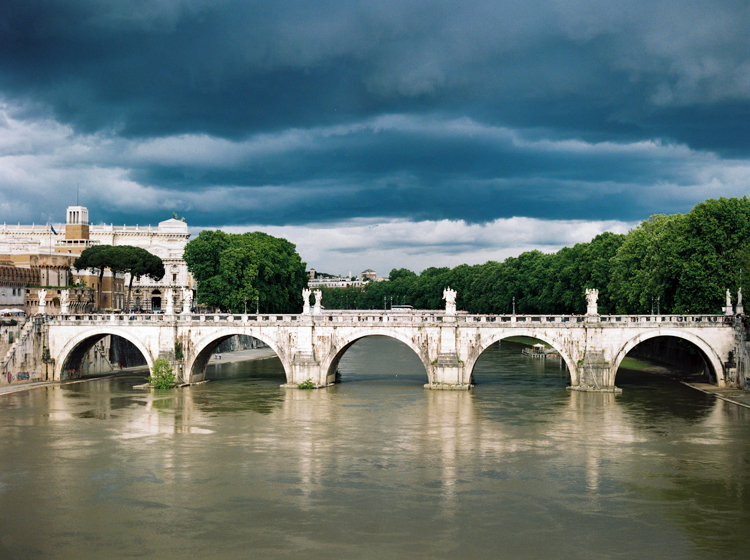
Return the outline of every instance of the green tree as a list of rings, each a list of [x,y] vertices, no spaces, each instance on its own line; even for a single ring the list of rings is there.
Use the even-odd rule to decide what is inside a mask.
[[[307,282],[305,267],[293,244],[284,239],[278,238],[259,232],[240,234],[229,234],[219,231],[209,231],[203,230],[198,237],[187,244],[184,254],[189,269],[198,283],[197,301],[213,307],[234,312],[243,312],[246,300],[251,310],[258,297],[260,312],[291,313],[299,312],[302,307],[301,293]]]
[[[165,271],[162,259],[159,257],[140,247],[128,246],[117,246],[110,267],[114,271],[126,273],[130,275],[128,287],[127,303],[129,312],[132,289],[132,285],[135,280],[147,276],[155,281],[159,281],[164,277]]]
[[[102,282],[105,270],[109,267],[110,261],[109,253],[113,247],[108,245],[95,245],[84,250],[79,257],[74,260],[73,267],[78,270],[91,270],[98,271],[99,277],[97,299],[97,311],[101,306],[101,298]]]
[[[724,304],[725,289],[736,291],[740,284],[740,274],[750,239],[750,199],[744,198],[710,199],[697,205],[687,214],[653,216],[629,232],[611,263],[611,282],[610,289],[618,313],[649,312],[651,305],[651,297],[659,298],[660,310],[668,312],[718,312]]]
[[[680,273],[675,291],[675,312],[718,312],[724,303],[726,290],[736,293],[740,283],[739,270],[742,266],[742,257],[746,253],[750,239],[750,198],[709,199],[697,205],[685,216],[684,236],[677,245],[679,255]]]
[[[410,270],[403,268],[399,269],[392,269],[389,275],[389,281],[394,282],[397,280],[404,278],[416,278],[417,274]]]
[[[114,275],[119,272],[131,274],[127,299],[129,303],[133,280],[144,276],[148,276],[157,281],[163,278],[165,272],[161,258],[139,247],[123,245],[119,246],[98,245],[85,249],[73,263],[73,267],[79,270],[90,269],[97,270],[99,274],[98,299],[98,307],[101,307],[101,293],[104,271],[109,268]]]
[[[152,387],[156,389],[167,389],[172,388],[175,384],[175,376],[173,370],[165,358],[158,358],[154,363],[151,370],[151,374],[148,380]]]

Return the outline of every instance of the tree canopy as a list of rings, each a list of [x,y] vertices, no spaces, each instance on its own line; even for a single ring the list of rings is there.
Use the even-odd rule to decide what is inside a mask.
[[[99,271],[98,302],[98,308],[101,304],[101,290],[104,271],[109,268],[113,273],[121,272],[131,274],[127,301],[130,302],[130,293],[134,279],[144,276],[148,276],[157,281],[164,277],[165,271],[161,258],[142,248],[125,245],[112,246],[108,245],[95,245],[84,250],[74,262],[73,267],[79,270],[91,269]]]
[[[585,243],[563,248],[552,255],[533,250],[497,263],[492,261],[479,265],[463,265],[453,268],[428,268],[418,275],[406,269],[391,270],[389,282],[370,282],[363,288],[323,289],[323,305],[329,308],[381,309],[392,304],[411,304],[416,308],[443,309],[442,290],[449,286],[458,290],[457,307],[473,313],[511,314],[515,300],[515,312],[533,314],[582,314],[586,312],[585,289],[599,289],[598,311],[603,314],[622,313],[650,313],[652,302],[663,312],[721,312],[727,288],[734,294],[742,283],[744,293],[750,293],[750,198],[711,199],[696,205],[688,214],[654,215],[625,235],[606,232]]]
[[[254,309],[257,296],[260,313],[296,313],[302,310],[302,291],[307,285],[305,266],[296,250],[295,245],[282,238],[277,238],[261,232],[234,234],[204,230],[186,246],[184,254],[188,267],[198,284],[197,301],[208,306],[237,313],[244,311],[246,302],[249,309]]]

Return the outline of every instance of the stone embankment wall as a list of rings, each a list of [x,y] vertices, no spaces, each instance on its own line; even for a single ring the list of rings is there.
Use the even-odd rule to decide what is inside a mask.
[[[19,383],[51,379],[53,374],[53,366],[44,362],[45,335],[43,321],[33,318],[27,321],[19,330],[14,331],[12,344],[10,341],[10,334],[3,332],[5,342],[10,344],[4,345],[5,351],[0,358],[0,385],[5,385],[13,383]]]
[[[750,390],[750,323],[744,315],[737,323],[735,334],[736,349],[734,355],[734,360],[736,380],[736,385],[746,390]]]
[[[110,362],[116,370],[121,366],[125,368],[141,366],[146,366],[147,362],[138,348],[129,341],[121,337],[115,336],[110,337],[108,358]]]
[[[264,343],[255,338],[241,335],[235,335],[220,343],[215,351],[221,353],[228,353],[248,349],[253,349],[266,346]]]
[[[702,356],[695,346],[684,340],[672,337],[659,337],[643,341],[629,353],[634,357],[638,357],[645,358],[665,363],[679,368],[686,373],[696,373],[705,371],[708,369]]]

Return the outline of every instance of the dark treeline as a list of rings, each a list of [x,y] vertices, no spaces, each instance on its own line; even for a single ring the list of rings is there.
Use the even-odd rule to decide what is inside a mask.
[[[750,264],[750,199],[711,199],[699,204],[686,214],[655,215],[624,235],[606,232],[587,242],[564,248],[553,254],[531,251],[501,262],[490,261],[480,265],[463,265],[453,268],[428,268],[419,275],[405,269],[391,270],[389,282],[369,283],[365,288],[323,289],[323,305],[330,309],[381,309],[398,304],[408,304],[421,309],[443,309],[442,291],[447,286],[457,290],[457,307],[471,313],[507,314],[512,312],[514,296],[516,312],[520,314],[584,314],[586,309],[584,293],[587,288],[599,289],[599,312],[603,314],[647,313],[658,308],[663,313],[700,312],[719,313],[725,301],[725,290],[730,289],[734,298],[741,283],[747,284],[740,270]]]

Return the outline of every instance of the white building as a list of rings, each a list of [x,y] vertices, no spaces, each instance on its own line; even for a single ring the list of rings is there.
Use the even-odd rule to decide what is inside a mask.
[[[182,288],[194,289],[194,282],[183,259],[183,253],[190,236],[187,224],[181,220],[169,219],[161,222],[156,226],[133,226],[108,224],[92,225],[88,224],[88,210],[80,205],[67,208],[65,224],[31,225],[15,225],[1,224],[0,229],[0,254],[80,254],[85,248],[96,245],[127,245],[140,247],[160,257],[164,263],[165,277],[157,283],[146,277],[134,282],[130,308],[148,311],[161,309],[168,289],[172,288],[176,311],[181,308]],[[130,280],[127,274],[124,281],[126,290]]]

